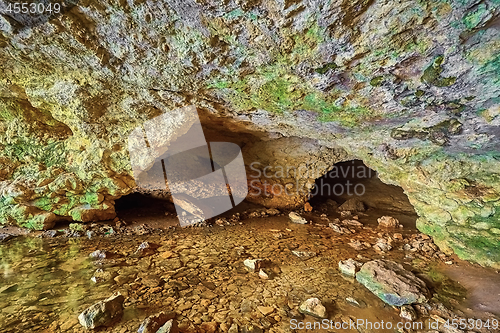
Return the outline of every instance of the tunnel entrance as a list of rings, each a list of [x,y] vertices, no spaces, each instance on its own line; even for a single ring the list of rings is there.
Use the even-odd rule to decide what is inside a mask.
[[[403,224],[415,227],[416,213],[408,198],[401,187],[383,183],[378,177],[376,171],[368,167],[360,160],[353,160],[349,161],[336,163],[331,170],[315,181],[315,186],[311,192],[311,197],[310,202],[312,206],[324,204],[328,199],[334,200],[340,205],[350,199],[358,199],[363,202],[368,212],[379,212],[381,214],[403,215],[402,219],[407,222]]]

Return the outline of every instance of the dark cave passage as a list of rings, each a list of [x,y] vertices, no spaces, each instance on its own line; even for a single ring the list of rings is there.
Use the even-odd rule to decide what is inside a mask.
[[[377,172],[369,168],[360,160],[353,160],[349,161],[336,163],[331,170],[326,173],[323,177],[316,179],[315,186],[311,192],[311,197],[310,201],[313,206],[324,202],[330,198],[340,204],[345,202],[350,199],[355,198],[363,202],[368,210],[384,211],[407,215],[416,215],[415,211],[408,198],[401,187],[383,183],[377,176]],[[409,224],[414,227],[415,223]]]

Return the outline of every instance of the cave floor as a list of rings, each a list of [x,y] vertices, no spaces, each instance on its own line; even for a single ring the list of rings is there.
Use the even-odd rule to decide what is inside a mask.
[[[328,221],[317,212],[301,214],[313,223],[303,225],[291,223],[286,213],[270,216],[262,209],[252,214],[242,214],[240,219],[222,219],[209,226],[182,228],[176,227],[173,216],[150,218],[151,224],[142,224],[149,216],[121,217],[129,225],[93,224],[84,231],[42,233],[36,232],[0,244],[1,263],[0,268],[0,326],[2,332],[85,332],[76,317],[86,308],[118,291],[126,297],[123,318],[112,326],[99,330],[109,332],[136,332],[144,318],[160,311],[176,311],[180,332],[227,332],[231,326],[238,326],[240,332],[336,332],[336,329],[294,329],[293,323],[314,323],[314,317],[301,315],[297,310],[300,303],[311,297],[318,297],[326,307],[329,321],[348,322],[360,319],[371,322],[409,323],[399,317],[399,310],[387,305],[355,280],[344,276],[338,271],[338,261],[350,258],[363,262],[381,258],[397,261],[426,281],[434,295],[427,304],[414,306],[424,329],[406,329],[398,332],[461,332],[443,326],[447,319],[462,319],[498,320],[500,313],[498,294],[500,285],[497,272],[475,266],[436,251],[410,250],[404,245],[431,242],[409,226],[399,229],[381,229],[373,221],[382,213],[370,210],[358,218],[365,226],[350,234],[338,234],[328,227]],[[268,259],[272,263],[268,280],[246,270],[242,262],[248,258]],[[392,249],[385,252],[375,251],[373,247],[357,251],[347,243],[353,240],[374,244],[380,238],[391,239]],[[293,254],[293,250],[313,252],[311,259],[302,259]],[[106,258],[97,260],[88,257],[95,250],[106,251]],[[490,284],[486,291],[474,280],[483,277]],[[499,330],[474,327],[470,332],[494,332]],[[395,332],[399,330],[371,330],[365,327],[361,332]],[[148,242],[149,248],[141,252],[136,252],[142,242]],[[428,325],[436,321],[440,322],[438,330]],[[339,331],[354,332],[359,330],[345,329]],[[406,216],[409,224],[414,217]]]

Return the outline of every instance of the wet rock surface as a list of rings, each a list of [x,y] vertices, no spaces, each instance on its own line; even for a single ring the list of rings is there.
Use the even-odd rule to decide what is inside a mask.
[[[397,306],[401,306],[406,304],[421,303],[425,302],[430,297],[430,293],[426,285],[422,280],[418,278],[412,273],[404,269],[403,266],[395,262],[387,260],[374,260],[364,264],[356,275],[356,280],[362,284],[389,305]]]
[[[123,303],[125,298],[119,293],[108,298],[93,305],[81,313],[78,317],[79,322],[84,328],[89,329],[94,329],[103,326],[109,326],[120,319],[123,314]]]
[[[0,324],[4,332],[34,332],[79,333],[84,331],[78,320],[79,314],[112,293],[119,292],[124,296],[123,316],[109,327],[103,326],[102,331],[119,332],[137,332],[147,319],[161,317],[160,312],[175,313],[175,319],[180,333],[233,332],[259,332],[274,333],[291,332],[290,319],[313,323],[316,319],[310,315],[323,316],[323,307],[310,307],[310,314],[302,314],[300,308],[306,300],[317,298],[325,309],[327,319],[342,322],[360,319],[375,321],[382,319],[396,323],[401,320],[400,311],[386,306],[384,302],[354,279],[343,275],[338,268],[338,264],[350,258],[365,264],[382,256],[411,267],[422,276],[426,276],[429,265],[457,260],[435,251],[431,252],[422,251],[423,244],[432,245],[432,240],[410,228],[404,228],[396,234],[378,226],[376,220],[381,215],[358,217],[365,227],[357,227],[355,234],[340,234],[331,229],[320,213],[314,210],[308,215],[303,215],[313,223],[303,225],[290,223],[288,216],[242,218],[234,225],[219,225],[215,221],[201,227],[179,228],[175,227],[165,228],[127,223],[123,226],[107,225],[88,226],[88,230],[96,232],[93,238],[71,236],[63,232],[52,238],[38,237],[36,233],[0,245],[2,256],[0,272],[5,278],[0,300]],[[464,301],[456,293],[454,285],[440,280],[428,302],[414,307],[420,321],[433,320],[430,316],[436,314],[444,321],[464,314],[452,307]],[[349,245],[351,239],[374,246],[380,238],[392,240],[393,249],[382,255],[372,247],[356,250]],[[259,271],[249,272],[244,263],[248,258],[262,260],[258,265]],[[112,276],[96,283],[90,280],[97,273]],[[136,252],[139,248],[155,250],[137,257]],[[306,260],[295,253],[316,253]],[[413,244],[420,250],[403,250],[404,245]],[[268,278],[262,278],[260,271],[264,272]],[[336,215],[327,217],[334,221]]]

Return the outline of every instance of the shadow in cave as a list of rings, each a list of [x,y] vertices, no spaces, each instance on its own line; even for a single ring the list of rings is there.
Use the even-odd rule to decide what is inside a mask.
[[[398,216],[402,217],[401,222],[405,225],[415,228],[416,213],[408,198],[401,187],[383,183],[377,176],[377,172],[369,168],[360,160],[352,160],[350,161],[336,163],[326,174],[315,181],[315,186],[311,193],[312,196],[310,202],[314,206],[325,202],[326,200],[331,199],[341,204],[352,198],[358,199],[364,203],[369,213],[381,215],[386,211],[386,215]]]
[[[153,191],[149,193],[145,193],[135,192],[120,198],[115,201],[115,209],[118,218],[124,221],[128,224],[132,223],[136,224],[146,223],[151,226],[156,227],[174,226],[178,224],[174,205],[164,197],[164,191]]]

